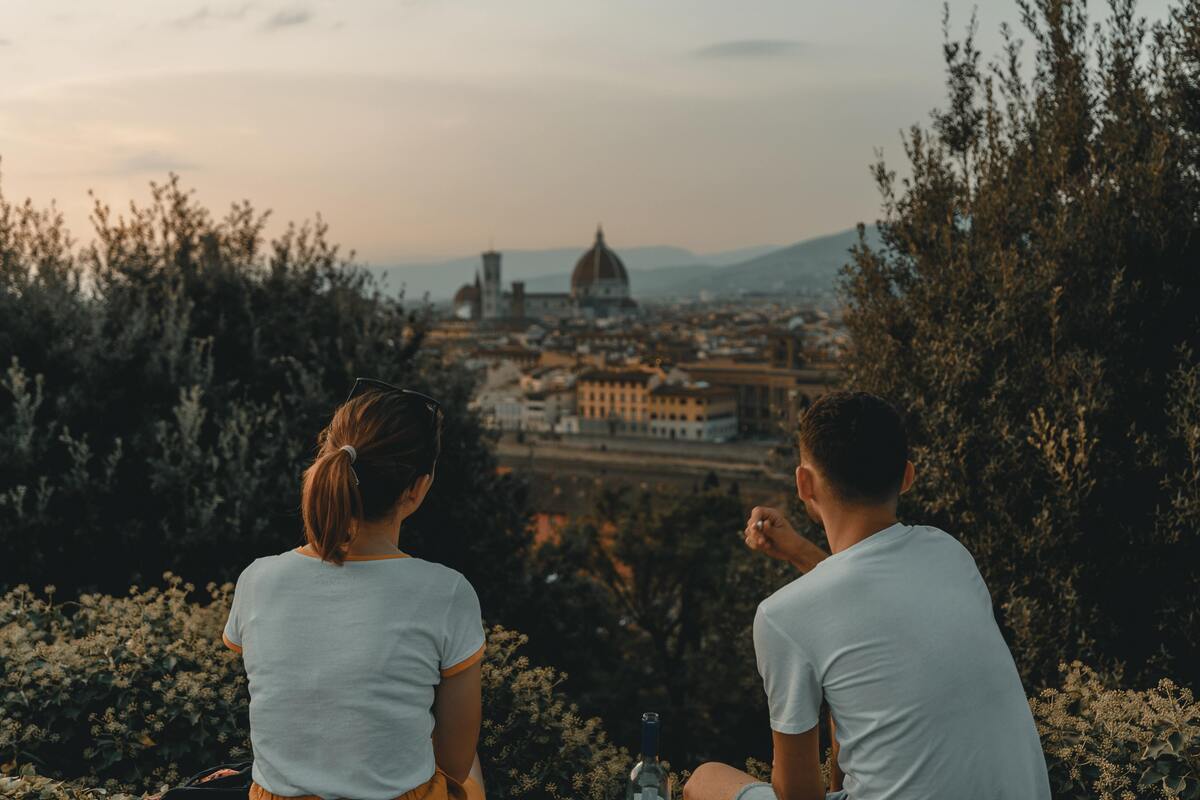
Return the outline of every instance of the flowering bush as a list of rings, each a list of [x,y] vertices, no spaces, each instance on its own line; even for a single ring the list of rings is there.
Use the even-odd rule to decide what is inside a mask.
[[[140,795],[215,764],[249,758],[247,684],[239,657],[219,642],[232,594],[232,584],[206,586],[209,603],[190,602],[194,587],[167,572],[165,588],[131,589],[127,597],[84,595],[77,602],[55,603],[51,586],[42,597],[23,584],[0,598],[0,774],[0,796],[44,800],[120,800],[120,793]],[[1062,684],[1031,699],[1056,798],[1139,800],[1146,798],[1200,798],[1200,707],[1190,691],[1165,680],[1146,692],[1112,688],[1093,671],[1077,663],[1063,666]],[[565,676],[552,668],[534,666],[519,652],[526,638],[497,626],[491,630],[483,669],[484,721],[479,745],[490,797],[609,798],[617,796],[630,754],[609,742],[598,719],[584,719],[558,688]]]
[[[1190,690],[1179,687],[1169,680],[1161,680],[1155,688],[1143,692],[1109,688],[1094,671],[1076,662],[1061,667],[1064,677],[1061,689],[1046,689],[1031,701],[1046,754],[1056,798],[1099,798],[1103,800],[1139,800],[1146,797],[1200,799],[1200,707]]]
[[[82,595],[77,602],[54,603],[51,586],[44,598],[22,585],[0,598],[0,747],[1,772],[18,773],[0,785],[3,796],[58,798],[92,797],[87,787],[138,793],[174,784],[207,766],[249,758],[247,683],[240,658],[221,643],[220,636],[232,596],[233,584],[206,586],[210,602],[202,604],[187,600],[196,587],[167,572],[165,588],[131,589],[128,596]],[[503,797],[534,796],[592,798],[612,796],[629,755],[611,744],[596,719],[583,719],[557,688],[565,676],[550,668],[536,668],[516,652],[526,639],[502,628],[492,628],[483,670],[485,715],[480,747],[489,793]],[[79,779],[78,783],[63,783],[52,779]]]

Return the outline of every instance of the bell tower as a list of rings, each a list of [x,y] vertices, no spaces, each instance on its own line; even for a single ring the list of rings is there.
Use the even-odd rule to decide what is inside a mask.
[[[501,253],[490,249],[482,254],[483,265],[482,308],[482,318],[487,319],[496,319],[506,315],[501,307],[502,294],[501,287]]]

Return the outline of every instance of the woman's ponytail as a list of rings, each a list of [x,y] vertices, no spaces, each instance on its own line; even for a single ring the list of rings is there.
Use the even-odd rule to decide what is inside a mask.
[[[352,398],[337,408],[328,426],[317,437],[317,456],[303,473],[301,507],[306,540],[322,559],[342,566],[353,532],[354,523],[375,522],[394,512],[400,500],[422,474],[430,474],[440,450],[440,415],[433,415],[424,404],[414,404],[408,396],[399,392],[374,392]]]
[[[351,447],[335,447],[325,435],[318,456],[304,472],[302,486],[302,513],[306,538],[315,551],[325,560],[340,565],[344,562],[344,548],[350,540],[350,529],[353,521],[362,519],[362,500],[352,463],[355,453]]]

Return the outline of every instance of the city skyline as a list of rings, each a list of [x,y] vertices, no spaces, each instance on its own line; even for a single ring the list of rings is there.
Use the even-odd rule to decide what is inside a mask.
[[[481,251],[572,247],[601,220],[624,248],[670,244],[703,253],[770,244],[781,246],[876,219],[880,202],[868,170],[878,148],[892,167],[903,170],[900,132],[943,102],[941,4],[876,0],[849,8],[771,0],[753,9],[715,2],[610,3],[599,7],[531,0],[499,5],[482,2],[145,2],[121,3],[96,15],[64,1],[9,8],[0,30],[0,67],[8,79],[0,93],[0,188],[9,200],[56,201],[77,240],[90,240],[88,189],[117,210],[148,199],[148,183],[174,171],[216,214],[241,198],[273,211],[272,228],[322,213],[334,239],[373,264],[439,260]],[[1015,3],[979,8],[979,41],[986,61],[998,50],[1000,22],[1017,23]],[[972,5],[955,1],[950,6],[952,35],[965,29]],[[1141,13],[1156,20],[1163,3],[1142,3]]]

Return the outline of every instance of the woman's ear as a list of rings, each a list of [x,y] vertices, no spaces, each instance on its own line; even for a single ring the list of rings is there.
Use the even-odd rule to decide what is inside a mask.
[[[407,490],[404,496],[404,505],[410,509],[410,513],[415,510],[421,505],[433,483],[433,478],[432,474],[426,474],[418,477],[411,487]]]

